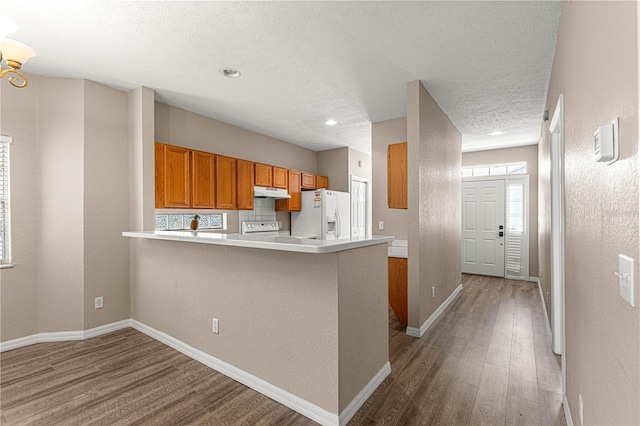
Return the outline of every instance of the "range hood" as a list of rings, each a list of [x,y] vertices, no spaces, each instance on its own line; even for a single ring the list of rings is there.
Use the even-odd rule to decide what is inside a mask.
[[[292,198],[285,189],[272,188],[255,186],[254,189],[254,198],[262,198],[283,199],[287,199]]]

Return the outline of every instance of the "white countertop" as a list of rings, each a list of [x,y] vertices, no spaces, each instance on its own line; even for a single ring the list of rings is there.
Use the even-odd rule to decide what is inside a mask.
[[[329,253],[392,242],[393,236],[377,236],[354,239],[349,238],[336,240],[299,239],[288,236],[257,236],[233,234],[223,234],[214,232],[198,231],[135,231],[122,233],[124,237],[152,239],[211,244],[284,251],[308,253]]]
[[[388,247],[388,257],[403,258],[408,258],[408,240],[394,240],[391,246]]]

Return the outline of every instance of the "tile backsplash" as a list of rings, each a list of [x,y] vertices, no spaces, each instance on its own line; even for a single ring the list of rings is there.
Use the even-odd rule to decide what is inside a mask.
[[[155,214],[155,230],[176,230],[189,229],[191,221],[195,213],[190,214]],[[223,229],[223,219],[222,214],[199,214],[199,229]]]
[[[239,222],[241,223],[245,221],[276,221],[275,203],[275,199],[263,198],[254,198],[254,210],[239,211]]]

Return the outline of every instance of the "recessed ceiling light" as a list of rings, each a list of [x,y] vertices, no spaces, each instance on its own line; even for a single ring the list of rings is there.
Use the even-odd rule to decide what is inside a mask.
[[[334,119],[330,119],[325,122],[326,125],[332,126],[337,124],[337,121],[333,120]]]
[[[498,136],[503,134],[506,132],[497,130],[488,134],[490,135],[488,136]]]
[[[226,77],[231,78],[237,78],[241,76],[241,74],[239,70],[233,68],[227,67],[220,69],[220,73]]]

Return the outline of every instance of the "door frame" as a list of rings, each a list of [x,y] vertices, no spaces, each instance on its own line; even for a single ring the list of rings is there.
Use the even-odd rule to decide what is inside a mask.
[[[352,174],[350,175],[349,190],[350,194],[352,193],[353,183],[354,181],[364,183],[366,186],[366,199],[365,206],[366,210],[365,215],[365,237],[372,237],[372,190],[371,179]]]
[[[504,198],[505,202],[504,211],[504,217],[505,235],[504,242],[505,246],[504,253],[504,268],[502,277],[506,279],[521,280],[530,281],[530,254],[529,250],[530,234],[530,201],[529,197],[530,191],[530,174],[514,174],[512,175],[491,175],[485,176],[463,177],[461,182],[488,181],[503,180],[505,184],[505,191]],[[526,255],[523,255],[523,262],[527,262],[522,271],[527,273],[522,277],[507,277],[507,264],[506,260],[507,252],[507,237],[506,233],[507,221],[507,195],[506,193],[509,181],[522,181],[525,186],[525,193],[524,197],[526,205],[524,213],[524,228],[526,231],[523,246],[523,251],[526,251]]]
[[[550,253],[550,269],[551,311],[552,345],[553,352],[562,356],[562,390],[564,396],[566,392],[566,366],[565,343],[565,232],[564,213],[565,209],[564,190],[564,127],[563,113],[564,107],[563,94],[560,93],[549,129],[550,166],[551,212]]]

